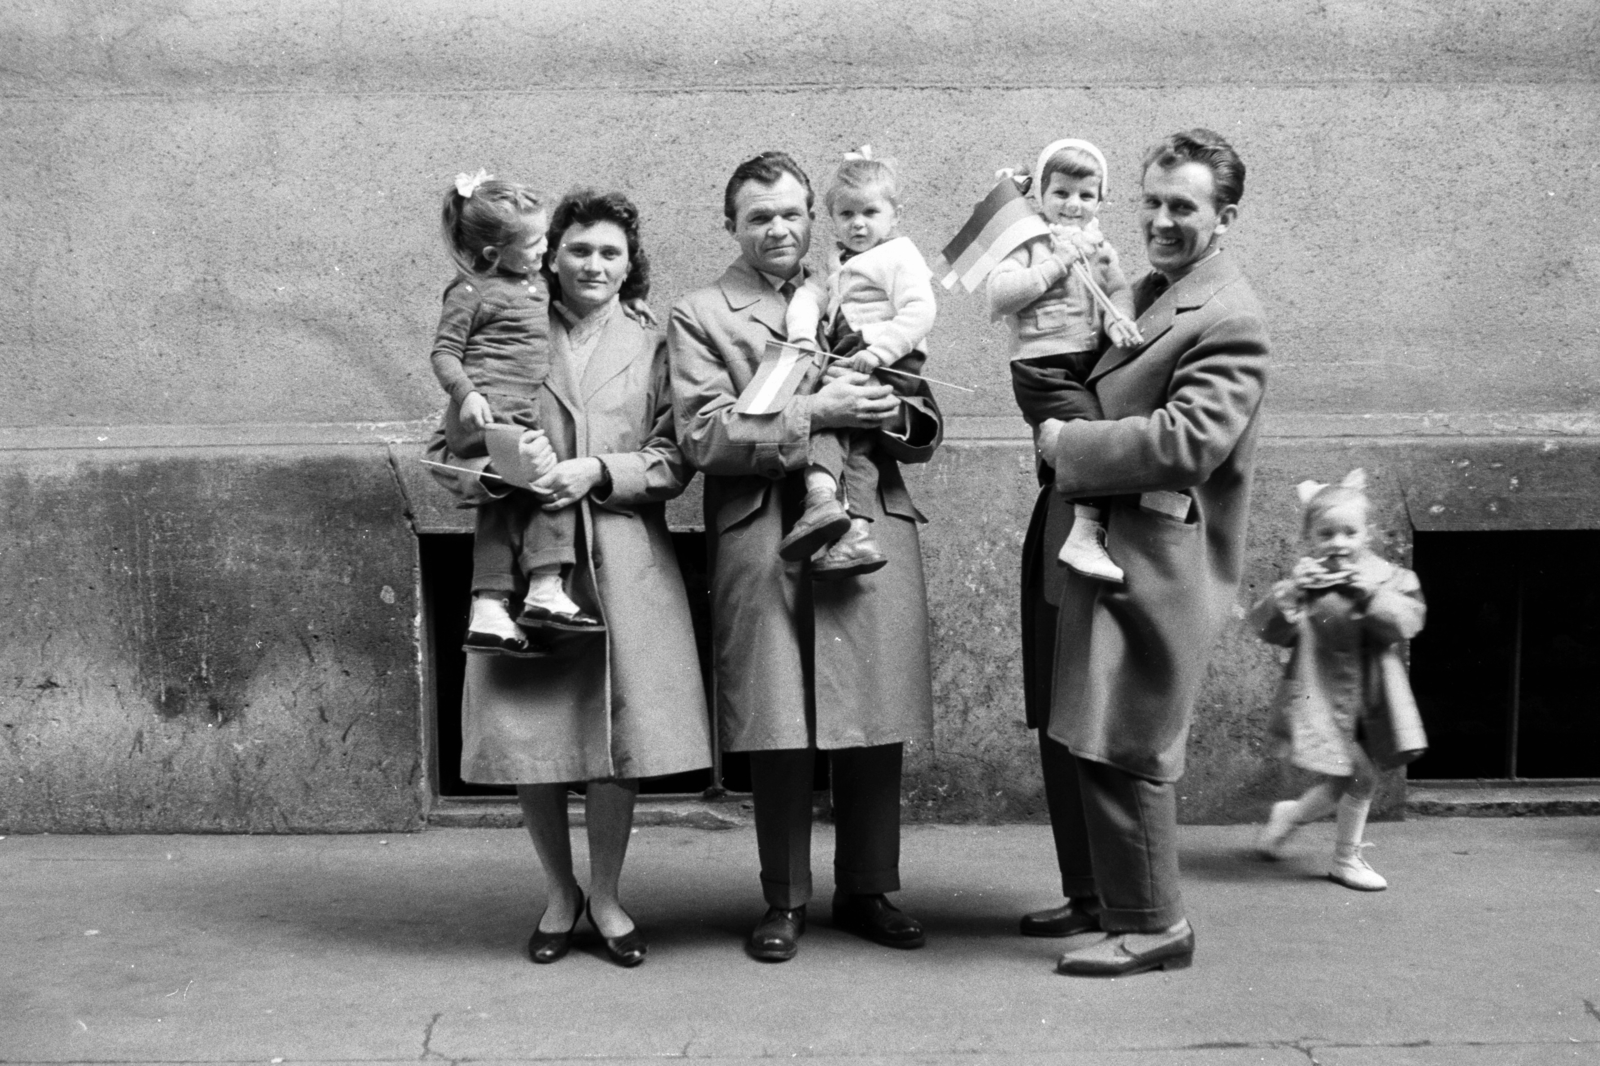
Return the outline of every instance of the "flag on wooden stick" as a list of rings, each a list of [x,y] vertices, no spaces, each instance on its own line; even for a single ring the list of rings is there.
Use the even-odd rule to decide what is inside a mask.
[[[985,198],[975,208],[971,216],[933,264],[933,270],[948,291],[959,281],[967,292],[975,291],[999,262],[1027,241],[1049,233],[1048,225],[1023,195],[1011,177],[1003,176]]]
[[[780,412],[801,385],[807,374],[816,364],[815,360],[818,353],[814,350],[773,340],[768,342],[760,366],[749,384],[740,395],[733,408],[736,414],[763,415]]]

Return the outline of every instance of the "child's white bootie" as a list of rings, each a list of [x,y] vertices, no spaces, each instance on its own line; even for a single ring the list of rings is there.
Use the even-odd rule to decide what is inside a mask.
[[[1259,834],[1256,845],[1257,854],[1265,859],[1276,860],[1282,857],[1286,843],[1301,824],[1297,819],[1299,804],[1298,800],[1284,800],[1273,805],[1266,823]]]
[[[1081,506],[1077,508],[1071,530],[1058,555],[1059,561],[1083,576],[1118,584],[1124,583],[1124,571],[1113,562],[1104,547],[1105,529],[1096,511]]]
[[[1372,845],[1364,843],[1336,845],[1334,860],[1328,875],[1331,880],[1350,888],[1362,891],[1380,891],[1387,888],[1387,880],[1371,868],[1362,855],[1362,850]]]

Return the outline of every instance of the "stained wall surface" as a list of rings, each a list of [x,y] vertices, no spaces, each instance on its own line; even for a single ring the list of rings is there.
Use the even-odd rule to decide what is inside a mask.
[[[1292,482],[1376,463],[1395,553],[1405,557],[1417,494],[1437,496],[1433,522],[1588,522],[1587,511],[1523,502],[1593,498],[1591,447],[1600,431],[1600,221],[1590,190],[1600,172],[1600,16],[1591,3],[1358,2],[1047,5],[932,0],[844,3],[489,2],[20,3],[0,9],[0,450],[8,505],[0,516],[0,592],[8,606],[0,655],[0,824],[53,829],[399,827],[420,824],[429,808],[411,513],[432,507],[396,470],[442,402],[425,357],[448,266],[435,236],[438,200],[453,174],[480,166],[558,192],[578,183],[624,188],[643,208],[659,308],[720,272],[735,250],[720,226],[721,184],[736,162],[765,147],[787,147],[821,180],[842,151],[866,142],[899,162],[907,199],[904,229],[931,256],[956,229],[999,165],[1020,165],[1056,136],[1086,136],[1104,147],[1112,170],[1103,226],[1133,271],[1143,264],[1133,213],[1143,147],[1172,129],[1205,124],[1231,137],[1251,168],[1240,221],[1228,238],[1269,309],[1276,354],[1251,554],[1251,582],[1266,582],[1293,554]],[[952,443],[912,484],[932,521],[925,539],[936,650],[938,742],[912,756],[911,810],[940,817],[1028,817],[1041,806],[1016,673],[1015,563],[1033,491],[1025,431],[1004,384],[1003,337],[975,296],[944,296],[933,351],[938,374],[981,391],[945,394]],[[1259,734],[1277,660],[1239,631],[1220,646],[1191,747],[1187,818],[1250,818],[1277,782]],[[1452,482],[1465,458],[1484,479]],[[307,648],[303,617],[324,636]]]

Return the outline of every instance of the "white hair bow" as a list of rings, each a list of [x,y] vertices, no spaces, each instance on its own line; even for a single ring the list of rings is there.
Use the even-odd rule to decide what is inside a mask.
[[[1328,488],[1327,484],[1307,479],[1296,486],[1296,492],[1302,506],[1306,505],[1322,490]],[[1340,482],[1340,487],[1364,493],[1366,486],[1366,476],[1363,468],[1356,468],[1349,472]]]
[[[455,180],[455,189],[462,198],[471,198],[476,189],[485,181],[492,180],[493,176],[481,168],[474,174],[458,173]]]
[[[874,159],[871,146],[870,144],[866,144],[853,151],[847,151],[844,155],[844,159],[848,161],[870,161]]]

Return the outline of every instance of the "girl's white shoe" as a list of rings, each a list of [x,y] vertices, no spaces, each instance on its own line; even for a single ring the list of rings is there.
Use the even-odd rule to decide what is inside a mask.
[[[1336,846],[1333,865],[1328,875],[1331,880],[1350,888],[1362,891],[1380,891],[1387,888],[1387,881],[1366,862],[1362,854],[1362,849],[1373,846],[1369,843],[1355,844],[1340,844]]]
[[[1278,802],[1272,806],[1269,816],[1258,837],[1256,845],[1257,854],[1266,859],[1276,860],[1282,857],[1288,840],[1301,825],[1296,818],[1300,802],[1292,799]]]

